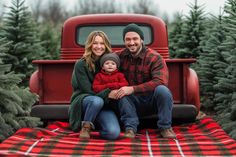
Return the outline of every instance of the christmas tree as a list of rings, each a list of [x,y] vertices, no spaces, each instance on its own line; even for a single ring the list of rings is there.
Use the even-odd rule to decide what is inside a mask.
[[[5,39],[7,38],[0,38],[0,101],[0,142],[2,141],[14,133],[14,132],[23,127],[34,127],[40,125],[41,123],[40,119],[39,119],[35,117],[31,117],[29,116],[30,110],[32,106],[37,100],[38,97],[34,94],[31,93],[28,88],[19,88],[18,85],[21,81],[21,78],[24,77],[22,74],[15,74],[14,72],[10,72],[11,66],[11,64],[4,64],[1,59],[6,57],[5,53],[8,49],[9,45],[13,44]]]
[[[215,87],[219,92],[215,94],[216,102],[216,108],[215,108],[218,114],[217,118],[219,123],[221,124],[223,129],[231,136],[235,139],[236,139],[236,104],[236,33],[235,35],[236,29],[236,0],[228,0],[225,5],[225,11],[226,15],[224,17],[224,23],[223,28],[224,26],[226,38],[220,47],[221,51],[221,53],[225,61],[223,64],[225,68],[223,74],[219,76],[218,77],[218,81]]]
[[[195,4],[191,4],[189,5],[191,10],[190,10],[189,14],[184,21],[184,22],[182,30],[182,34],[180,35],[177,43],[178,47],[176,47],[175,57],[178,58],[194,58],[198,57],[201,50],[199,46],[200,45],[201,37],[203,37],[205,30],[205,25],[204,27],[205,20],[203,8],[197,4],[197,0],[195,0]]]
[[[32,64],[32,60],[36,59],[40,59],[44,58],[45,54],[38,36],[36,26],[32,18],[31,14],[28,10],[28,8],[24,6],[25,1],[21,0],[12,0],[11,6],[9,7],[9,11],[3,19],[2,27],[0,33],[0,37],[5,37],[7,41],[11,42],[13,44],[8,45],[7,49],[6,54],[3,59],[3,62],[7,64],[9,63],[12,64],[12,71],[18,74],[25,74],[26,76],[22,83],[24,86],[28,86],[28,81],[30,76],[34,70],[34,68]]]
[[[175,19],[173,23],[172,22],[173,27],[172,30],[168,31],[170,32],[169,35],[169,50],[170,56],[171,58],[175,58],[176,56],[176,50],[180,48],[178,47],[181,47],[181,45],[177,45],[181,42],[178,42],[181,37],[182,33],[182,29],[184,22],[183,17],[184,16],[179,13],[176,13],[174,19]]]
[[[224,62],[219,46],[223,41],[225,38],[224,30],[222,24],[222,15],[219,15],[219,17],[213,17],[214,21],[208,23],[208,26],[205,35],[200,43],[200,47],[203,51],[201,52],[199,57],[197,61],[198,63],[198,67],[194,68],[196,69],[199,76],[200,84],[200,89],[202,106],[203,108],[211,111],[214,110],[215,104],[214,99],[215,101],[215,93],[217,93],[217,90],[213,87],[217,82],[217,75],[215,74],[221,73],[220,68],[216,66],[220,62]]]

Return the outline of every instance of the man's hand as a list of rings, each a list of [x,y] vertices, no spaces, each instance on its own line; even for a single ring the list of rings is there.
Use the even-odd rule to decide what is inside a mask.
[[[117,91],[119,90],[113,90],[109,93],[108,98],[112,99],[116,99]]]
[[[123,96],[130,95],[134,92],[134,88],[131,86],[123,86],[125,87],[121,87],[117,92],[116,95],[116,99],[119,99],[123,97]]]

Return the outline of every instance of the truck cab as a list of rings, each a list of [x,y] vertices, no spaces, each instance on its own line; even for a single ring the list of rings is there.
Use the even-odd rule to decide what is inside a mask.
[[[34,60],[33,62],[38,68],[32,75],[30,79],[30,84],[29,86],[31,91],[39,95],[39,101],[33,105],[31,113],[32,116],[40,117],[41,119],[46,121],[57,120],[68,120],[68,111],[70,103],[70,98],[72,93],[71,78],[72,73],[75,62],[82,57],[84,51],[84,47],[87,37],[91,31],[98,30],[104,31],[107,35],[111,43],[113,51],[116,51],[124,48],[122,33],[124,28],[127,24],[134,23],[138,24],[144,33],[144,43],[146,46],[155,50],[162,55],[166,62],[169,70],[169,82],[168,87],[172,92],[174,101],[173,112],[173,119],[180,120],[194,120],[199,112],[200,108],[199,83],[197,75],[195,71],[189,67],[190,64],[195,62],[195,59],[171,59],[169,56],[167,27],[163,20],[155,16],[136,14],[96,14],[92,15],[84,15],[72,17],[66,20],[62,28],[61,40],[60,59],[58,60]],[[149,118],[156,118],[155,114],[147,117],[140,117],[144,119]]]

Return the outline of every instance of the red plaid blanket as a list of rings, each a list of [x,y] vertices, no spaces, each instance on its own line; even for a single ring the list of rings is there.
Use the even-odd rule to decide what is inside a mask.
[[[183,157],[192,156],[236,156],[236,142],[227,135],[215,121],[210,118],[205,118],[193,124],[177,125],[173,127],[173,128],[177,135],[177,139],[167,139],[161,138],[159,132],[153,129],[149,129],[141,130],[135,139],[122,138],[123,133],[121,133],[120,138],[117,140],[112,141],[100,139],[97,132],[92,132],[92,138],[89,140],[79,139],[79,134],[75,133],[68,129],[68,123],[64,122],[56,122],[50,125],[46,128],[23,128],[19,130],[12,136],[0,144],[0,156],[53,156],[57,157],[76,156],[147,156],[177,156]]]

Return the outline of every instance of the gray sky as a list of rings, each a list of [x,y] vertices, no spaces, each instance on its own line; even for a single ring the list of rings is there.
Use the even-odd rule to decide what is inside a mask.
[[[160,10],[163,12],[165,11],[166,12],[170,15],[177,11],[180,12],[182,11],[184,14],[188,13],[189,9],[189,8],[188,4],[193,3],[194,3],[194,0],[156,0],[156,1],[159,5]],[[198,4],[200,5],[204,5],[205,9],[204,9],[207,13],[211,13],[218,16],[219,12],[221,6],[223,9],[224,3],[227,1],[225,0],[198,0]]]
[[[188,4],[193,3],[194,3],[194,0],[155,0],[155,2],[160,10],[160,13],[164,13],[165,12],[170,16],[174,14],[176,11],[184,13],[182,14],[187,14],[189,10],[189,8]],[[220,8],[221,6],[223,9],[224,3],[228,0],[198,0],[198,4],[203,5],[205,6],[205,10],[207,13],[211,13],[218,16]],[[66,4],[66,7],[73,6],[73,3],[79,0],[60,0]],[[1,0],[2,3],[6,4],[10,2],[10,0]],[[134,0],[119,0],[119,2],[122,2],[127,3],[127,1],[136,1]],[[30,0],[25,0],[28,1]],[[153,3],[152,5],[154,5]]]

